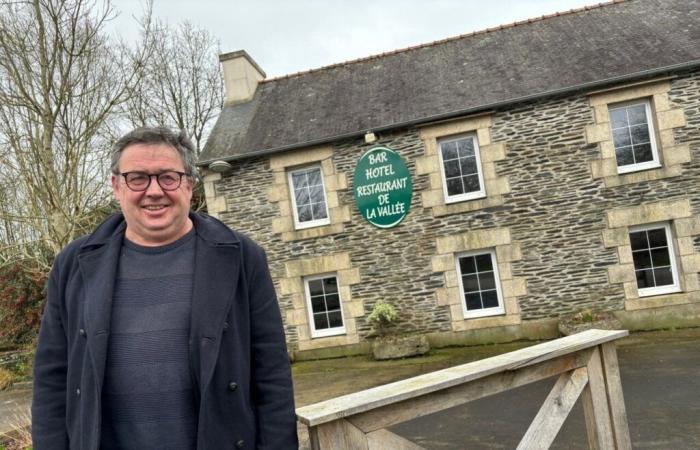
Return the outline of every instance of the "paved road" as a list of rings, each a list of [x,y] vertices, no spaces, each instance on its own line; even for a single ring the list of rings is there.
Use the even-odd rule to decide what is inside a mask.
[[[633,449],[682,450],[700,449],[700,328],[679,333],[646,333],[630,337],[617,348]],[[541,382],[477,401],[396,426],[391,430],[429,449],[515,449],[555,380],[546,380]],[[553,449],[588,449],[583,411],[580,400],[556,439]]]

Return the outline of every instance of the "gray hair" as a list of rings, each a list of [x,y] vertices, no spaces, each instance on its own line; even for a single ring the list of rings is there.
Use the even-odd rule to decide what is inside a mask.
[[[119,161],[122,153],[129,145],[140,144],[151,145],[164,144],[176,150],[182,159],[185,173],[192,178],[196,175],[195,166],[195,148],[184,129],[177,132],[165,127],[139,127],[123,136],[114,144],[111,154],[111,170],[113,174],[119,175]]]

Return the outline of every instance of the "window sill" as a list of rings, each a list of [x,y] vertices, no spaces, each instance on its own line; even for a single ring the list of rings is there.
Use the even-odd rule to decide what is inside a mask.
[[[486,193],[482,191],[478,192],[472,193],[468,195],[455,196],[449,197],[445,196],[445,204],[453,204],[457,203],[464,202],[486,198]]]
[[[475,311],[464,311],[464,319],[466,320],[485,317],[500,316],[504,316],[506,313],[504,307],[499,307],[495,308],[491,308]]]
[[[677,286],[670,286],[661,288],[642,289],[638,289],[638,294],[640,298],[645,298],[682,292],[681,288]]]
[[[302,223],[300,224],[295,221],[295,231],[303,230],[330,225],[330,219],[323,219],[325,220],[320,220]]]
[[[630,166],[623,166],[622,168],[618,167],[617,173],[620,175],[650,170],[659,169],[663,167],[659,162],[653,162],[653,164],[642,164]]]
[[[311,339],[318,339],[337,336],[346,335],[346,330],[344,326],[340,328],[336,328],[319,331],[311,331]]]

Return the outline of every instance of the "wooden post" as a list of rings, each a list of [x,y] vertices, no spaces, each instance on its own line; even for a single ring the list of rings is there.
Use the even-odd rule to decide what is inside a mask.
[[[589,381],[584,392],[583,401],[589,445],[590,449],[601,450],[606,450],[615,449],[605,384],[600,355],[599,347],[597,347],[592,354],[587,366],[588,376]]]
[[[614,437],[617,450],[632,450],[631,442],[623,394],[615,343],[606,343],[601,345],[602,365],[611,417]]]
[[[339,419],[334,421],[322,424],[309,429],[310,440],[312,449],[327,450],[369,450],[367,439],[364,433],[344,419]]]

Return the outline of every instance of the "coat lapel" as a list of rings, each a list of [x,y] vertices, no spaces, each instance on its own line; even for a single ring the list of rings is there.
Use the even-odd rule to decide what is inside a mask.
[[[93,368],[98,386],[102,385],[106,361],[114,286],[123,239],[123,233],[117,233],[108,240],[106,244],[81,254],[78,259],[81,272],[84,279],[86,288],[85,293],[85,328],[88,334],[87,344],[92,361]]]
[[[195,269],[190,330],[190,355],[194,373],[200,392],[204,392],[213,374],[220,346],[224,323],[237,289],[240,266],[240,252],[238,242],[212,242],[198,229],[198,236],[195,261]]]

